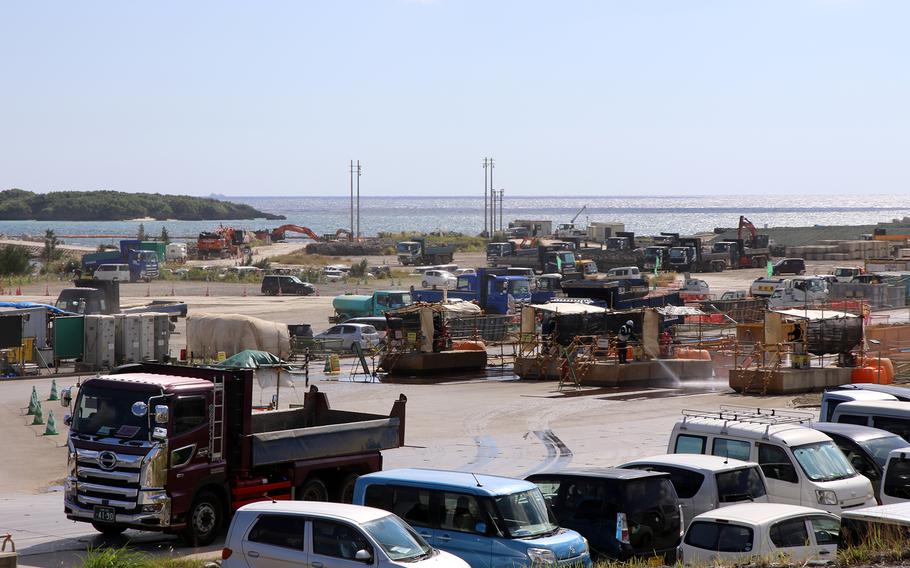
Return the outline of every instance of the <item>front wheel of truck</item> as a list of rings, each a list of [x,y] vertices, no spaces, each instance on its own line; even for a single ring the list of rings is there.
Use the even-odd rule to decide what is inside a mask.
[[[121,535],[126,529],[126,527],[117,525],[98,523],[93,522],[92,525],[94,529],[103,535],[107,537],[113,537]]]
[[[187,527],[183,535],[184,539],[191,545],[195,547],[208,545],[215,540],[221,528],[223,521],[223,506],[219,497],[210,492],[204,492],[197,497],[190,510],[187,522]]]

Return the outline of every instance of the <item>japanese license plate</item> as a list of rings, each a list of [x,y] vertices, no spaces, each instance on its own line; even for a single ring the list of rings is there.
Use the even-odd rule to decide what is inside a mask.
[[[93,510],[93,518],[95,521],[106,522],[115,522],[115,510],[113,507],[101,506],[95,506]]]

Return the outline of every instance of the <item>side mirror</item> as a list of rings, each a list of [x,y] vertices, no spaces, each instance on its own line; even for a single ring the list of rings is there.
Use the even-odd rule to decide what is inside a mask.
[[[359,549],[355,554],[355,560],[367,563],[372,562],[372,555],[368,551],[364,549]]]
[[[64,423],[68,428],[72,425],[73,419],[72,415],[68,414],[66,414],[63,419]]]
[[[164,405],[155,405],[154,409],[155,413],[155,422],[158,424],[167,424],[169,419],[169,410],[168,406]]]
[[[474,528],[475,532],[481,534],[486,535],[487,533],[487,527],[486,523],[482,522],[477,522]]]
[[[67,408],[71,405],[72,399],[72,392],[71,388],[65,388],[61,390],[60,397],[60,402],[61,406]]]

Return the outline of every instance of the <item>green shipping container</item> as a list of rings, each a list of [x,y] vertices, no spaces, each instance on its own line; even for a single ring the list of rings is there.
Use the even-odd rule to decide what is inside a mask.
[[[83,316],[61,316],[54,319],[54,358],[57,360],[82,358],[84,349],[84,320]]]
[[[157,255],[159,262],[164,262],[165,257],[166,245],[163,241],[142,241],[140,244],[140,250],[148,250],[155,251]]]

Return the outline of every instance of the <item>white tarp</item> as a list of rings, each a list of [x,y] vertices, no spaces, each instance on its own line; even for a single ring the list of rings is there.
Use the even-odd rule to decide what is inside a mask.
[[[666,306],[655,308],[656,311],[662,315],[667,316],[692,316],[707,315],[703,311],[698,308],[689,306],[679,306],[669,305]]]
[[[195,314],[187,317],[187,349],[197,358],[205,357],[214,358],[220,350],[229,357],[243,350],[250,349],[265,351],[286,359],[290,354],[290,336],[287,324],[279,323],[237,314]]]
[[[788,309],[773,310],[777,313],[789,317],[804,319],[813,321],[831,319],[852,318],[859,317],[858,315],[840,311],[811,309],[803,309],[794,308]]]
[[[531,305],[531,307],[537,310],[560,314],[573,314],[596,313],[603,313],[607,311],[605,308],[587,304],[575,303],[550,303],[544,304]]]
[[[448,313],[454,315],[470,315],[483,313],[481,309],[478,305],[471,302],[455,298],[449,298],[448,301],[442,304],[443,309]]]

